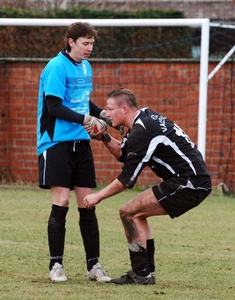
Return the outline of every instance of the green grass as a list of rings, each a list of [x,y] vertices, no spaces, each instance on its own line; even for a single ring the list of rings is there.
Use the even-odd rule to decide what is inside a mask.
[[[42,190],[36,187],[11,186],[1,185],[0,191],[0,299],[9,300],[23,299],[28,300],[92,299],[129,300],[142,299],[181,300],[199,299],[208,300],[212,299],[231,300],[235,299],[235,236],[234,232],[235,216],[235,198],[221,195],[214,193],[210,196],[199,206],[177,219],[172,220],[167,216],[154,217],[149,220],[154,234],[156,249],[156,267],[157,283],[153,286],[118,286],[106,283],[88,282],[86,278],[86,269],[83,246],[77,223],[78,215],[73,194],[70,203],[70,208],[67,218],[67,227],[64,266],[68,281],[63,283],[51,283],[48,277],[48,269],[47,222],[51,204],[50,192]],[[121,205],[134,196],[139,190],[125,192],[102,202],[97,207],[97,213],[99,220],[101,247],[101,256],[100,261],[110,276],[117,277],[124,274],[130,267],[126,241],[118,213]]]

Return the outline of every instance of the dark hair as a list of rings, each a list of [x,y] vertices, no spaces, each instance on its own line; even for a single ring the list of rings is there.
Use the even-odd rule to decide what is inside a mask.
[[[97,38],[97,30],[90,24],[86,22],[74,22],[76,23],[72,23],[67,29],[67,31],[64,40],[66,50],[69,52],[71,51],[71,48],[68,42],[68,39],[71,38],[75,41],[80,37],[93,38]]]
[[[138,105],[135,97],[133,93],[128,89],[123,88],[119,88],[119,89],[111,91],[111,92],[107,94],[106,99],[111,98],[118,98],[119,102],[119,105],[123,104],[124,101],[129,107],[134,107],[138,108]]]

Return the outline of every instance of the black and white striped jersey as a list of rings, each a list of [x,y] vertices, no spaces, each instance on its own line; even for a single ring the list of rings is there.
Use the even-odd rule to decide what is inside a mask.
[[[143,108],[139,113],[134,120],[132,128],[126,134],[122,141],[121,147],[122,153],[119,161],[124,163],[121,174],[118,177],[119,181],[128,188],[132,188],[144,167],[148,166],[160,178],[165,179],[173,176],[186,177],[201,175],[210,176],[205,163],[201,154],[185,132],[178,126],[170,120],[160,114],[155,112],[148,108]]]

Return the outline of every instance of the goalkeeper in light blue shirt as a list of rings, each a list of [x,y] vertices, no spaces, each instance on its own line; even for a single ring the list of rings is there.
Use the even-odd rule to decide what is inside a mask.
[[[107,282],[111,280],[103,269],[99,262],[100,251],[98,223],[94,209],[86,209],[83,203],[83,199],[87,194],[91,194],[96,185],[95,171],[92,153],[90,145],[90,137],[84,126],[92,126],[96,125],[103,131],[102,125],[97,118],[105,118],[105,111],[90,101],[90,95],[92,91],[92,68],[87,60],[91,54],[97,33],[96,29],[88,23],[76,22],[68,27],[65,38],[65,45],[66,49],[62,51],[47,64],[41,74],[39,87],[38,102],[37,133],[37,145],[39,180],[40,188],[51,190],[52,198],[52,205],[48,223],[48,240],[50,256],[49,269],[49,276],[52,281],[66,281],[67,277],[65,274],[63,264],[66,216],[69,208],[70,191],[74,189],[79,213],[79,226],[85,250],[87,267],[87,276],[89,280],[103,281]]]

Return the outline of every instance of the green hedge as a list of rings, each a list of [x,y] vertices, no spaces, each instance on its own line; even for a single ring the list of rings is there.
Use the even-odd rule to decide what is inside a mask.
[[[99,33],[95,45],[92,58],[190,58],[192,53],[191,49],[192,31],[189,27],[96,27]],[[0,36],[2,43],[0,51],[0,56],[5,57],[52,57],[58,53],[58,51],[64,48],[63,39],[66,31],[66,27],[31,27],[25,26],[21,27],[5,26],[0,26]],[[42,11],[34,10],[11,9],[6,7],[0,8],[0,18],[45,18],[92,19],[126,19],[147,18],[151,19],[168,18],[184,18],[184,14],[179,11],[163,11],[152,9],[132,11],[126,10],[114,11],[106,9],[104,10],[92,10],[79,6],[66,10],[58,9]]]

